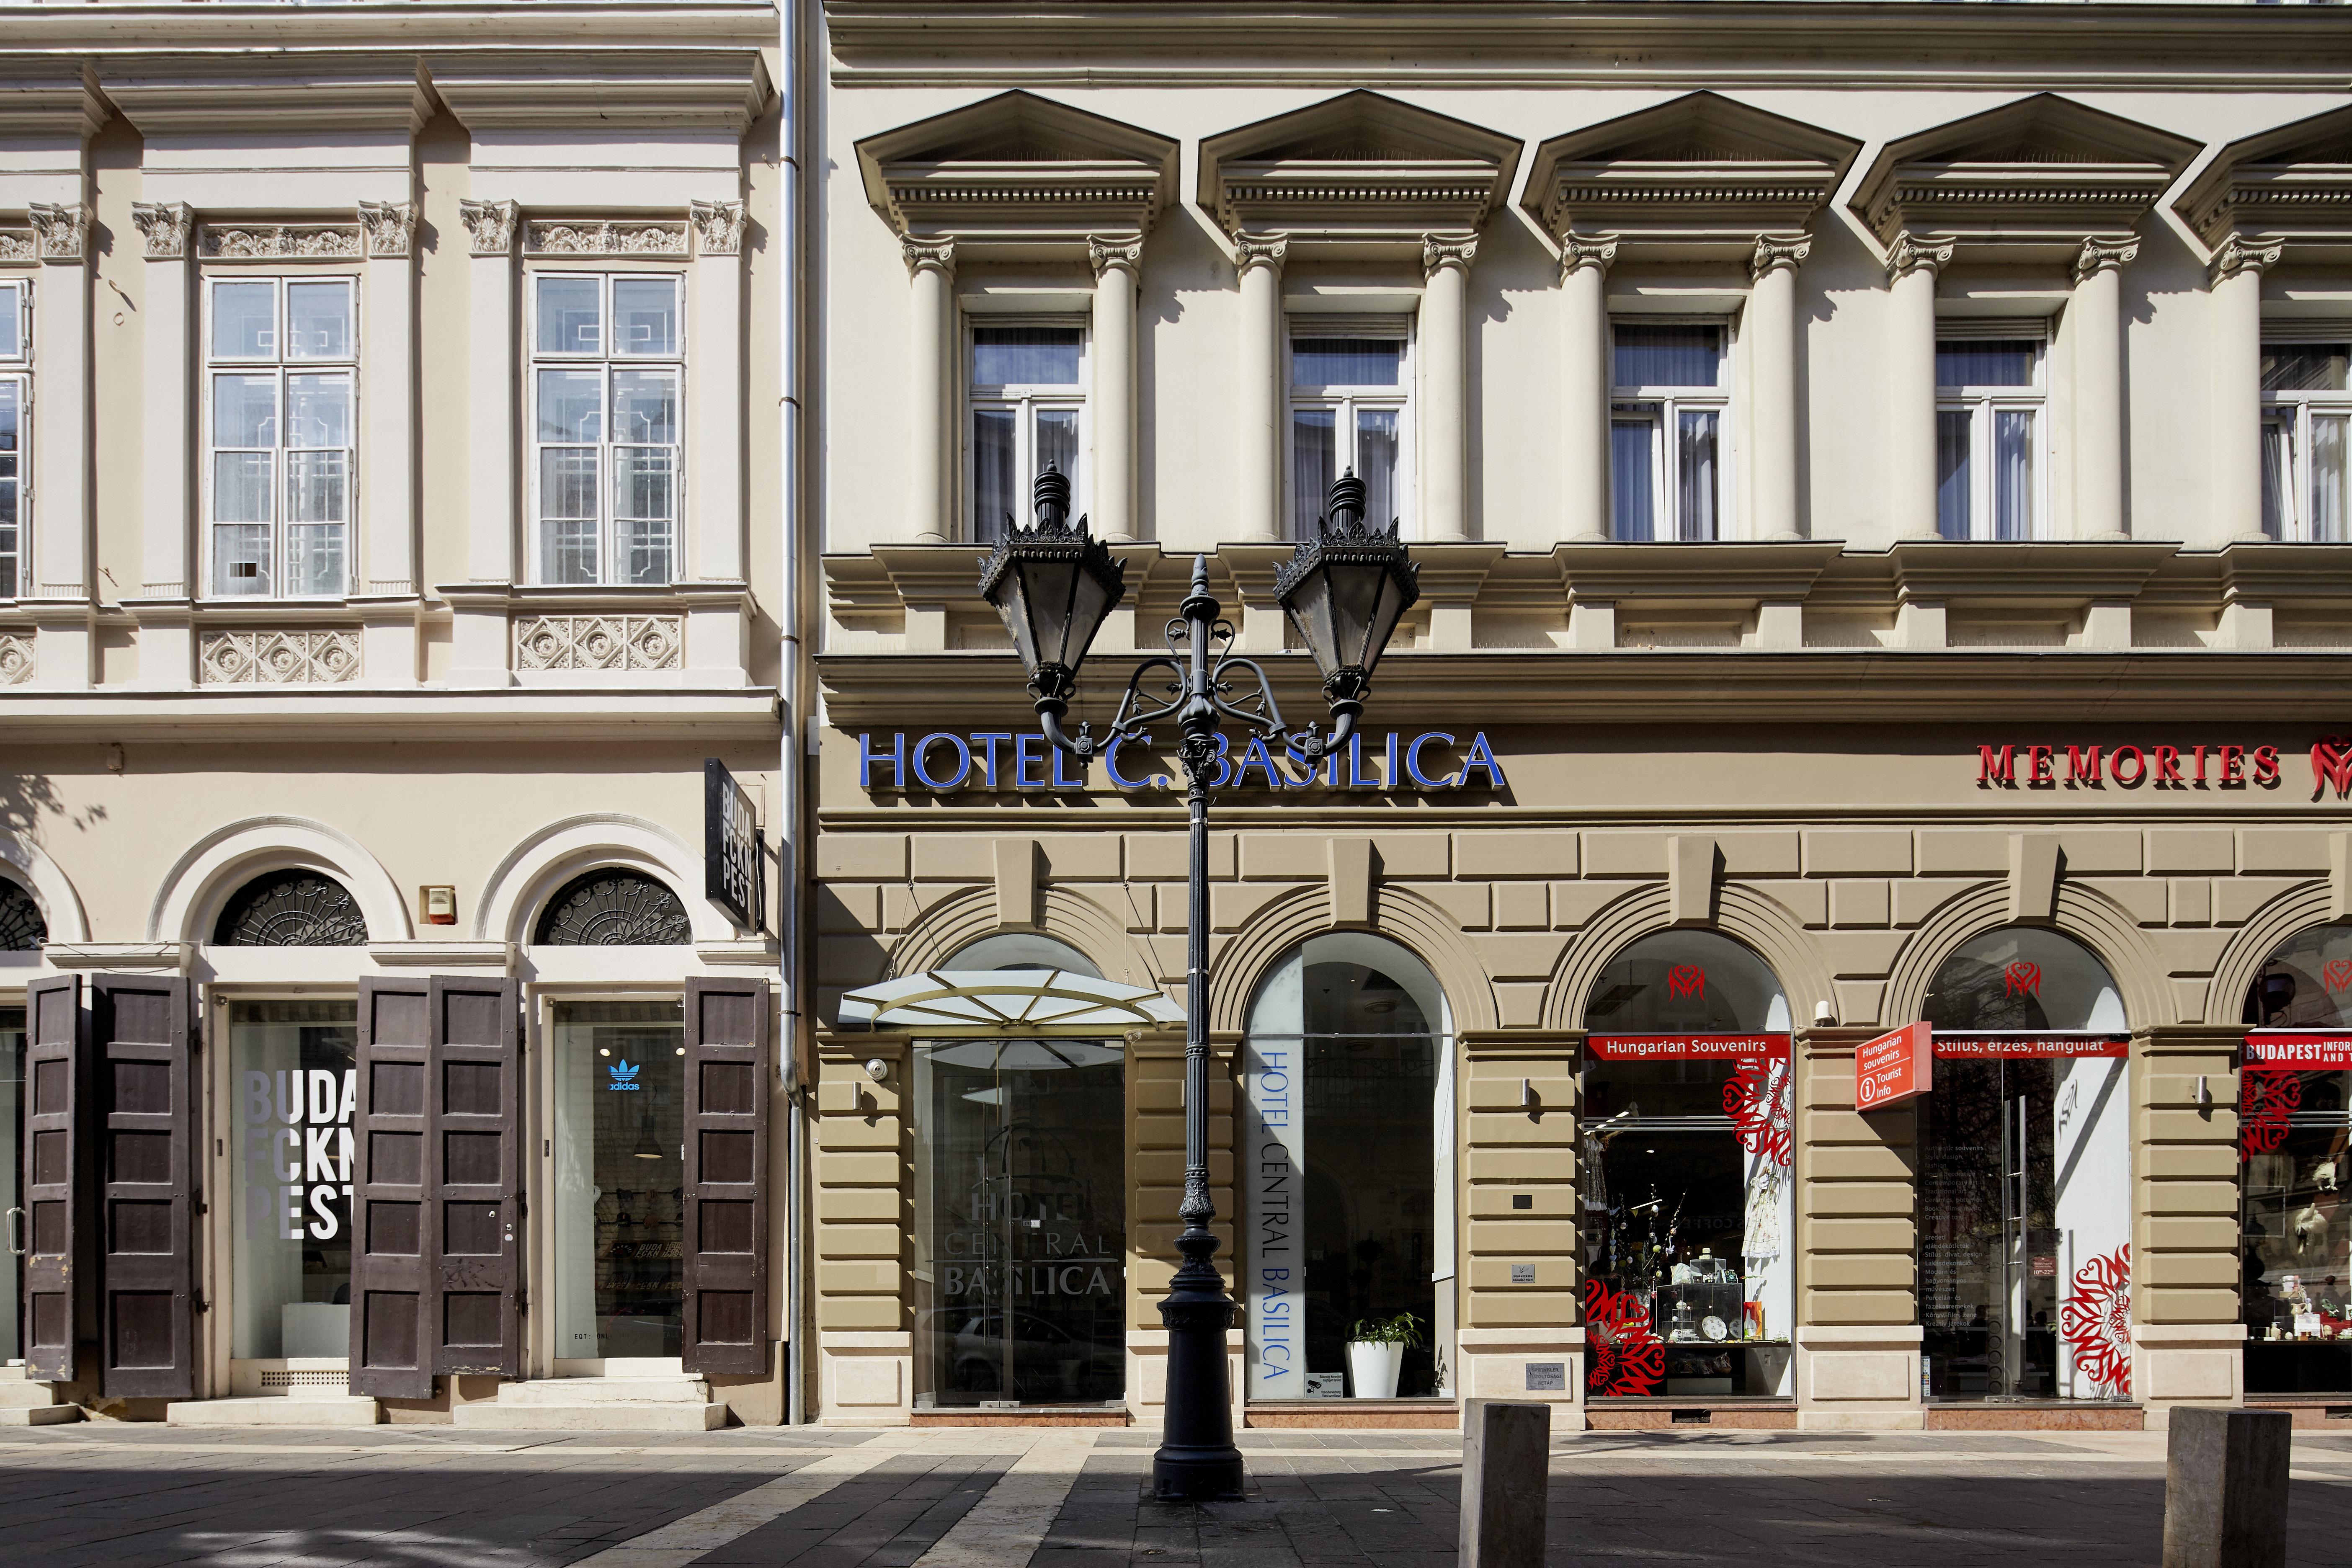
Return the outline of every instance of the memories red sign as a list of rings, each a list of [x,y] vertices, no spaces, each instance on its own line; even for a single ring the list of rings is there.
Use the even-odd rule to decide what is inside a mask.
[[[1731,1059],[1788,1058],[1791,1050],[1791,1035],[1785,1033],[1698,1034],[1653,1035],[1594,1034],[1588,1037],[1587,1048],[1599,1059],[1630,1061],[1691,1059]]]
[[[2129,1035],[2123,1033],[2008,1033],[1949,1034],[1938,1032],[1934,1035],[1933,1055],[1941,1059],[1965,1060],[2121,1058],[2128,1054]]]
[[[2250,1068],[2289,1068],[2304,1070],[2352,1070],[2352,1031],[2257,1031],[2244,1036],[2244,1065]]]
[[[1855,1059],[1855,1102],[1857,1110],[1875,1110],[1931,1090],[1933,1059],[1931,1026],[1922,1021],[1885,1034],[1857,1047]]]

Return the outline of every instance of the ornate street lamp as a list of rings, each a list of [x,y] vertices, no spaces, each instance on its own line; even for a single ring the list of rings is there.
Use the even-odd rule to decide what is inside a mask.
[[[1372,673],[1401,616],[1417,599],[1417,573],[1393,523],[1377,531],[1365,526],[1365,485],[1350,472],[1331,485],[1316,539],[1302,542],[1275,579],[1277,600],[1316,659],[1334,722],[1328,737],[1313,723],[1295,733],[1285,724],[1264,671],[1255,660],[1230,652],[1234,631],[1210,590],[1205,556],[1196,556],[1189,593],[1164,633],[1168,653],[1145,658],[1133,671],[1108,737],[1098,743],[1084,723],[1074,739],[1063,728],[1081,662],[1103,619],[1124,595],[1123,565],[1068,517],[1069,482],[1050,466],[1034,485],[1035,528],[1009,530],[985,564],[980,591],[1001,615],[1022,658],[1044,733],[1059,749],[1085,760],[1114,741],[1148,744],[1152,723],[1173,721],[1187,783],[1190,840],[1184,1193],[1177,1247],[1183,1259],[1160,1310],[1170,1337],[1164,1436],[1152,1465],[1155,1496],[1177,1501],[1241,1497],[1244,1463],[1233,1442],[1224,1342],[1234,1309],[1215,1267],[1208,1174],[1207,804],[1223,720],[1314,763],[1348,743],[1359,722]]]

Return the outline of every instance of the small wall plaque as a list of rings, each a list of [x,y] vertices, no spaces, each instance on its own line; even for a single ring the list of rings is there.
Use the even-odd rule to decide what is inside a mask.
[[[1535,1266],[1530,1263],[1511,1265],[1511,1282],[1515,1285],[1531,1285],[1535,1283]]]
[[[1511,1205],[1514,1210],[1528,1210],[1533,1208],[1532,1194],[1513,1194],[1511,1200]]]
[[[1526,1364],[1526,1390],[1529,1392],[1566,1392],[1566,1363],[1561,1362],[1530,1362]]]

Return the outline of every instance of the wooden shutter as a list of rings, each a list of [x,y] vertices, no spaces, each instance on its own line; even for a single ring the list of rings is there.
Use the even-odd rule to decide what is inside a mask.
[[[435,1373],[521,1375],[521,1078],[517,982],[436,977],[431,981],[432,1063],[429,1082],[425,1318]]]
[[[687,984],[684,1184],[683,1369],[690,1373],[765,1373],[769,1368],[768,1205],[770,1067],[768,994],[764,980],[689,980]]]
[[[353,1131],[357,1152],[352,1216],[350,1392],[383,1398],[427,1399],[433,1392],[433,1366],[424,1349],[427,1075],[430,1065],[430,981],[360,980]]]
[[[28,1250],[22,1268],[26,1377],[58,1384],[77,1381],[77,1342],[94,1332],[94,1236],[89,1213],[93,1193],[89,1141],[83,1137],[79,1111],[88,1098],[89,1073],[79,975],[35,981],[27,986],[26,1103],[22,1188],[28,1218]]]
[[[93,1105],[98,1114],[84,1126],[101,1128],[98,1151],[101,1394],[108,1398],[194,1396],[196,1265],[194,1215],[198,1172],[187,981],[177,977],[92,976],[89,1049],[95,1067]]]

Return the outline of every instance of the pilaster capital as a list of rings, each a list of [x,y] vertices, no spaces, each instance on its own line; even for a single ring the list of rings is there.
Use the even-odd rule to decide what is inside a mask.
[[[2209,266],[2209,285],[2216,285],[2245,271],[2259,272],[2280,264],[2284,252],[2284,245],[2253,246],[2233,233],[2225,237],[2216,251]]]
[[[36,231],[38,254],[44,262],[80,262],[86,258],[89,209],[80,204],[53,205],[31,203],[27,210]]]
[[[1140,237],[1108,237],[1091,235],[1088,239],[1089,263],[1093,277],[1099,282],[1106,270],[1115,268],[1124,269],[1132,277],[1139,274],[1142,243]]]
[[[1561,238],[1560,277],[1564,280],[1580,268],[1591,267],[1603,275],[1617,257],[1619,243],[1614,236],[1592,239],[1568,236]]]
[[[416,209],[413,203],[360,202],[356,210],[362,233],[362,253],[371,258],[404,258],[410,255]]]
[[[1476,237],[1444,237],[1426,234],[1423,238],[1422,267],[1425,281],[1445,266],[1456,266],[1466,273],[1475,259],[1477,248]]]
[[[1759,235],[1748,266],[1752,281],[1759,281],[1768,273],[1777,268],[1785,268],[1793,270],[1801,265],[1810,254],[1811,239],[1809,235],[1787,236]]]
[[[1255,266],[1267,267],[1278,274],[1286,262],[1288,241],[1286,236],[1260,237],[1240,236],[1235,238],[1234,244],[1238,271],[1245,272]]]
[[[482,201],[468,199],[460,202],[460,216],[470,236],[470,254],[477,257],[510,256],[513,252],[520,213],[519,204],[513,201]]]
[[[908,237],[901,237],[902,258],[911,277],[919,276],[926,270],[935,271],[952,280],[955,268],[955,243],[951,240],[920,240]]]
[[[183,259],[186,258],[193,227],[193,207],[187,203],[134,203],[131,209],[133,220],[144,238],[144,257],[149,259]]]
[[[2137,239],[2123,241],[2105,241],[2095,238],[2085,238],[2073,264],[2072,279],[2076,286],[2101,270],[2119,269],[2136,258],[2139,247]]]
[[[696,200],[689,203],[690,222],[695,232],[698,254],[705,256],[732,256],[740,254],[741,238],[746,218],[746,207],[744,202],[717,202]]]
[[[1937,246],[1923,242],[1906,231],[1898,233],[1887,248],[1886,271],[1891,282],[1921,269],[1936,272],[1949,265],[1955,253],[1955,247],[1950,241]]]

